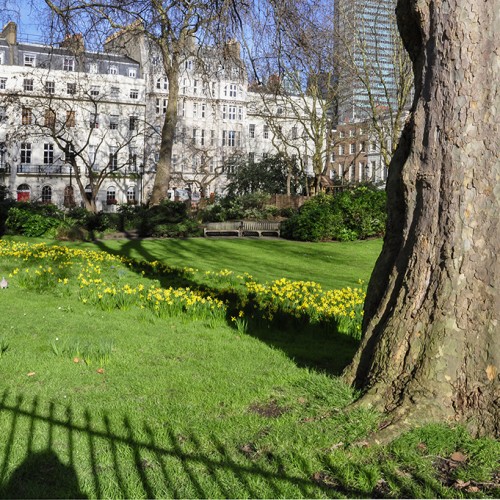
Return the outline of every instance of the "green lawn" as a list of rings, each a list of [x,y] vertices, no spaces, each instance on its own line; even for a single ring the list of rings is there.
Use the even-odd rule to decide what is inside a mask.
[[[80,248],[97,249],[122,255],[135,259],[158,260],[173,266],[194,267],[202,271],[215,271],[226,268],[238,273],[248,272],[259,281],[264,282],[285,277],[294,280],[309,280],[317,282],[327,289],[333,289],[357,285],[360,279],[367,282],[383,243],[378,239],[341,243],[337,242],[325,243],[306,243],[281,240],[226,238],[194,238],[189,239],[104,240],[90,243],[66,243]]]
[[[371,431],[377,428],[379,416],[367,410],[350,410],[348,406],[356,396],[336,375],[357,347],[354,338],[302,327],[282,329],[260,323],[259,328],[238,329],[230,320],[197,319],[186,313],[163,318],[137,306],[109,309],[83,302],[82,288],[77,285],[78,268],[58,270],[69,282],[55,281],[46,287],[37,277],[42,265],[57,269],[58,262],[48,256],[43,260],[0,257],[0,276],[9,276],[9,288],[0,290],[0,486],[0,497],[171,498],[277,498],[498,496],[499,491],[489,486],[500,450],[494,440],[473,440],[462,430],[436,425],[417,430],[384,447],[363,444]],[[373,241],[354,244],[298,244],[276,241],[194,239],[178,241],[107,241],[83,246],[124,252],[128,256],[214,271],[226,267],[238,273],[246,271],[263,280],[279,278],[316,279],[326,288],[355,284],[358,278],[367,279],[381,242]],[[99,266],[99,274],[105,281],[149,283],[150,279],[115,263],[94,261],[84,266]],[[450,455],[459,450],[468,459],[463,463],[449,462]],[[479,483],[478,493],[466,489]],[[359,273],[355,261],[362,262]]]

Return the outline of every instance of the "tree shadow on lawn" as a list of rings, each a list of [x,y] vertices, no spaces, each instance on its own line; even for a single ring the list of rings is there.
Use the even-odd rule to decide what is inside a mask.
[[[274,320],[264,318],[265,312],[259,310],[259,304],[257,299],[233,288],[223,289],[209,286],[192,279],[192,275],[179,268],[168,268],[158,271],[142,265],[140,261],[134,260],[135,264],[129,268],[137,273],[145,272],[145,276],[158,280],[162,288],[181,287],[205,293],[224,302],[227,306],[226,322],[232,329],[237,329],[237,319],[240,311],[244,310],[247,321],[243,332],[275,348],[279,349],[287,355],[300,367],[305,367],[338,376],[351,361],[359,345],[359,341],[348,335],[338,333],[335,324],[311,324],[307,318],[298,319],[288,312],[280,309],[274,313]],[[154,261],[158,258],[148,252],[137,240],[129,240],[117,250],[111,248],[101,241],[94,242],[100,250],[117,255],[123,255],[129,258],[138,251],[146,263]]]

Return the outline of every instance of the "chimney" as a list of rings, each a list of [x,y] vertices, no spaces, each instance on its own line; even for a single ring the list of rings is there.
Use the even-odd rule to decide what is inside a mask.
[[[6,39],[6,40],[9,45],[15,45],[17,41],[17,25],[13,21],[9,21],[4,27],[1,34],[1,37]]]
[[[79,34],[68,34],[63,41],[58,44],[62,48],[67,48],[75,54],[80,54],[84,52],[85,48],[84,42],[82,34],[78,33]]]

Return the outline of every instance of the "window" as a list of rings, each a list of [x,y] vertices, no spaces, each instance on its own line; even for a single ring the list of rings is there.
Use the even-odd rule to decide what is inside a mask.
[[[129,117],[129,130],[132,131],[137,130],[138,122],[138,117],[134,115],[133,115]]]
[[[31,162],[31,158],[32,148],[31,143],[21,143],[20,150],[20,160],[21,164],[30,164]]]
[[[109,167],[111,171],[116,171],[118,168],[118,161],[117,152],[115,147],[110,147],[109,160]]]
[[[120,93],[120,91],[119,87],[113,86],[110,89],[110,93],[111,97],[118,97]]]
[[[54,160],[54,147],[52,143],[45,143],[44,146],[44,158],[43,160],[44,164],[53,164]]]
[[[350,154],[355,154],[356,152],[356,145],[355,143],[351,143],[350,146]]]
[[[198,80],[194,80],[193,83],[193,94],[197,94],[198,88]]]
[[[255,124],[249,124],[249,137],[251,138],[255,138]]]
[[[236,131],[228,130],[230,131],[223,130],[223,134],[222,143],[223,146],[235,147],[236,143],[236,139],[237,135]]]
[[[229,87],[229,97],[237,98],[237,85],[235,84],[230,84]]]
[[[298,130],[296,126],[295,126],[293,127],[292,128],[292,139],[297,139],[298,137]]]
[[[6,121],[7,116],[6,115],[6,107],[4,106],[0,106],[0,122],[2,122]],[[0,151],[4,148],[0,147]]]
[[[0,89],[2,90],[6,89],[7,78],[0,78]]]
[[[45,111],[44,116],[44,126],[49,128],[53,128],[55,127],[56,119],[56,114],[54,110],[50,109],[49,109]]]
[[[72,83],[74,82],[70,83],[67,83],[67,91],[66,89],[67,94],[72,95],[76,94],[76,83]]]
[[[282,107],[278,107],[277,109],[277,113],[278,115],[282,115],[283,113],[283,109]]]
[[[130,147],[129,152],[129,166],[132,171],[137,171],[137,149],[134,147]]]
[[[196,118],[197,118],[198,112],[198,105],[197,103],[193,103],[193,117]]]
[[[36,65],[36,55],[34,54],[24,54],[24,66],[28,66],[33,67]]]
[[[22,125],[31,125],[32,123],[32,109],[24,106],[22,108]]]
[[[52,190],[50,186],[44,186],[42,189],[41,198],[41,202],[45,204],[47,204],[51,203],[52,199],[51,201]]]
[[[127,202],[130,204],[135,204],[136,200],[136,192],[135,187],[132,186],[127,189]]]
[[[354,129],[350,129],[349,132],[349,137],[353,137],[355,133]]]
[[[90,95],[96,97],[94,96],[98,96],[100,92],[100,87],[94,85],[90,87]]]
[[[372,152],[376,152],[377,148],[377,145],[375,141],[372,141],[370,145],[370,151]]]
[[[203,128],[201,131],[200,143],[203,147],[205,144],[205,131]]]
[[[236,118],[236,106],[229,106],[229,112],[228,116],[229,120],[235,120]]]
[[[215,130],[211,130],[210,137],[210,145],[213,146],[215,145]]]
[[[355,165],[353,164],[351,164],[349,168],[349,181],[353,181],[355,178]]]
[[[339,130],[339,138],[344,138],[345,135],[343,130]]]
[[[66,71],[74,71],[75,69],[75,61],[73,58],[65,57],[63,60],[63,70]],[[95,72],[97,72],[97,67],[96,70]]]
[[[157,98],[156,101],[156,113],[157,115],[161,114],[165,115],[167,110],[167,99],[161,99]]]
[[[248,161],[251,165],[252,164],[255,162],[255,153],[253,152],[249,152],[248,155]]]
[[[156,84],[156,88],[160,90],[168,90],[168,79],[165,77],[161,77],[157,79]]]
[[[192,135],[192,144],[195,145],[196,145],[197,137],[197,129],[195,128],[193,128]]]
[[[113,130],[119,129],[118,128],[119,115],[110,115],[109,122],[109,128]]]
[[[108,73],[111,75],[117,75],[118,73],[118,67],[115,65],[111,65],[110,67],[109,65]]]
[[[90,127],[91,129],[95,129],[99,128],[99,117],[97,113],[91,113],[90,116]]]
[[[185,69],[187,70],[191,70],[192,68],[192,60],[188,60],[186,61],[185,62]]]
[[[201,117],[204,118],[206,117],[206,103],[202,103],[201,106]]]
[[[71,144],[67,144],[64,151],[65,155],[65,163],[71,163],[74,161],[75,157],[75,150],[73,145]]]
[[[112,205],[117,203],[116,196],[116,191],[114,187],[108,187],[107,191],[106,192],[106,201],[107,205]]]
[[[345,146],[342,144],[340,144],[339,147],[339,155],[344,155],[345,153]]]
[[[240,106],[238,108],[238,120],[242,120],[243,118],[243,108],[244,107]]]
[[[88,150],[89,158],[89,162],[93,170],[95,170],[95,165],[97,153],[97,149],[95,145],[89,145]]]
[[[55,82],[53,81],[46,81],[45,84],[45,92],[49,94],[54,94],[55,92]]]
[[[264,125],[263,134],[264,139],[268,139],[269,137],[269,127],[268,125]]]
[[[33,91],[33,79],[24,79],[23,82],[23,88],[25,92],[29,91]]]
[[[129,68],[128,71],[128,76],[131,78],[137,78],[137,69],[135,68]]]
[[[130,92],[130,98],[133,99],[138,99],[139,95],[139,91],[136,89],[131,89]]]
[[[97,74],[98,72],[98,64],[96,63],[91,63],[89,66],[89,73],[93,74]]]

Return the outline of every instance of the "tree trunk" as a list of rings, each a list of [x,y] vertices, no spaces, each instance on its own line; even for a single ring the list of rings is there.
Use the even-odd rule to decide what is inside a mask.
[[[497,251],[499,247],[498,216],[500,129],[500,106],[498,86],[500,79],[500,52],[498,42],[500,0],[399,0],[397,11],[401,35],[414,64],[415,80],[415,98],[411,114],[390,167],[387,189],[389,217],[384,245],[368,287],[363,328],[362,344],[345,376],[354,385],[364,390],[360,403],[372,404],[402,423],[414,424],[429,421],[463,422],[476,433],[500,435],[499,390],[500,350],[498,340],[498,274]]]
[[[167,198],[171,174],[172,153],[173,149],[175,133],[175,129],[177,121],[177,109],[179,97],[179,64],[174,61],[170,68],[166,71],[169,83],[169,90],[165,120],[162,128],[159,159],[157,165],[156,173],[150,201],[151,206],[157,205]]]

